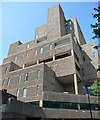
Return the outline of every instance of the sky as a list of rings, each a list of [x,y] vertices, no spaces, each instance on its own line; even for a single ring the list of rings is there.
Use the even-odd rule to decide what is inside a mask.
[[[2,5],[2,43],[1,50],[2,56],[0,56],[0,64],[2,64],[3,59],[7,57],[8,52],[10,44],[20,40],[23,43],[25,43],[34,39],[35,28],[42,25],[47,23],[47,9],[58,3],[54,2],[3,2]],[[87,43],[93,42],[94,41],[92,38],[93,34],[90,25],[95,23],[96,21],[97,20],[92,17],[92,13],[94,13],[96,12],[92,9],[98,6],[98,2],[59,2],[64,12],[65,17],[67,20],[72,18],[75,17],[76,17],[78,21],[82,31]],[[97,40],[95,40],[96,42],[97,44]]]

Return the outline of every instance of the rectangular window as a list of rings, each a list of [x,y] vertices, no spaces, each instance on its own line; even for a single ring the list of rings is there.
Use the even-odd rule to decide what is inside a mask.
[[[17,48],[17,51],[19,51],[19,48]]]
[[[24,49],[25,51],[26,47],[24,44]]]
[[[27,94],[27,88],[23,88],[23,97],[25,98]]]
[[[52,80],[52,84],[55,84],[55,77],[53,75]]]
[[[18,98],[19,94],[19,89],[17,89],[16,97],[17,96]]]
[[[35,50],[35,55],[37,55],[37,50]]]
[[[80,73],[80,69],[79,66],[75,63],[76,70]]]
[[[12,63],[12,59],[11,57],[11,61]]]
[[[74,33],[76,37],[76,30],[74,30]]]
[[[2,86],[4,87],[5,85],[5,80],[4,78]]]
[[[29,48],[29,44],[27,44],[27,48]]]
[[[27,51],[26,56],[28,59],[28,53]]]
[[[21,79],[21,75],[19,75],[18,83],[20,83]]]
[[[52,44],[50,44],[50,50],[52,50]]]
[[[94,46],[92,44],[91,46],[91,50],[94,50]]]
[[[5,74],[7,74],[8,68],[9,67],[6,67]]]
[[[71,21],[69,21],[70,26],[71,25]]]
[[[84,69],[82,67],[82,74],[84,77]]]
[[[68,28],[66,28],[66,32],[68,32]]]
[[[24,53],[22,56],[22,59],[24,59]]]
[[[38,37],[38,35],[36,35],[36,40]]]
[[[43,53],[43,48],[40,48],[40,53]]]
[[[39,80],[40,76],[40,70],[38,70],[38,74],[37,77]]]
[[[70,26],[70,32],[72,30],[72,26]]]
[[[25,74],[25,78],[24,82],[27,81],[28,81],[28,73]]]
[[[37,97],[39,94],[39,85],[37,85]]]
[[[79,59],[76,53],[74,52],[75,59],[79,62]]]
[[[96,57],[95,53],[92,53],[92,57],[95,58]]]
[[[47,91],[47,86],[44,86],[44,91]]]
[[[9,87],[10,82],[10,78],[8,78],[7,86],[8,85]]]
[[[17,59],[17,55],[14,60],[16,63]]]
[[[85,56],[83,54],[83,61],[85,61]]]

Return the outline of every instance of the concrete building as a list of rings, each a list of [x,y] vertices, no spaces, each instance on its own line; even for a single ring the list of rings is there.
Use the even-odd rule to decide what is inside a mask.
[[[96,46],[96,42],[89,43],[87,44],[85,40],[80,27],[76,18],[71,18],[73,19],[66,20],[62,9],[60,5],[56,3],[56,5],[48,9],[48,13],[47,24],[42,25],[35,29],[35,39],[31,41],[24,44],[18,41],[10,45],[7,58],[4,58],[3,63],[1,67],[2,75],[1,81],[2,86],[1,89],[7,89],[7,92],[12,94],[16,96],[18,100],[29,103],[39,105],[42,109],[44,114],[41,118],[44,120],[53,120],[57,119],[61,120],[72,119],[91,119],[91,111],[93,119],[100,119],[100,111],[95,109],[99,106],[94,103],[95,96],[90,96],[90,102],[87,95],[85,95],[87,91],[85,85],[91,93],[91,85],[95,79],[100,80],[100,74],[97,70],[100,64],[99,59],[98,50],[94,49],[94,46]]]

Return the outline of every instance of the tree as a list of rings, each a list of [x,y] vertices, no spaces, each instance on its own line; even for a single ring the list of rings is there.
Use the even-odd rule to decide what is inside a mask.
[[[100,39],[100,6],[97,7],[99,8],[94,8],[95,12],[98,12],[94,14],[92,14],[93,16],[93,18],[97,18],[97,23],[93,24],[95,25],[91,24],[91,28],[93,28],[93,30],[94,36],[91,38],[96,39],[94,38]]]
[[[98,8],[94,8],[94,9],[96,13],[94,15],[93,13],[93,18],[96,18],[97,19],[97,23],[93,24],[95,25],[91,24],[91,28],[93,29],[94,36],[92,37],[93,39],[97,38],[98,40],[99,45],[100,43],[100,1],[98,4]],[[99,80],[95,80],[92,86],[93,90],[92,93],[97,96],[96,97],[95,103],[99,105],[99,110],[100,108],[100,82],[97,81]],[[100,47],[100,45],[98,46],[93,47],[96,48],[96,49]],[[100,67],[96,70],[99,71],[100,71]],[[98,50],[100,50],[99,48]]]
[[[99,80],[95,80],[93,84],[92,83],[92,87],[93,91],[92,90],[93,95],[97,96],[96,97],[95,101],[94,102],[99,105],[99,110],[100,108],[100,82],[97,81]]]

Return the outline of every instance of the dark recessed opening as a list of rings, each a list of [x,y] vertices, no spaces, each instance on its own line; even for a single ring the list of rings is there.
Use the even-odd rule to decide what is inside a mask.
[[[50,59],[43,60],[38,63],[40,63],[44,62],[45,63],[52,61],[53,61],[53,58],[48,58]]]
[[[70,54],[72,53],[64,53],[66,54],[59,55],[55,57],[56,61],[58,59],[64,58],[72,55]]]

